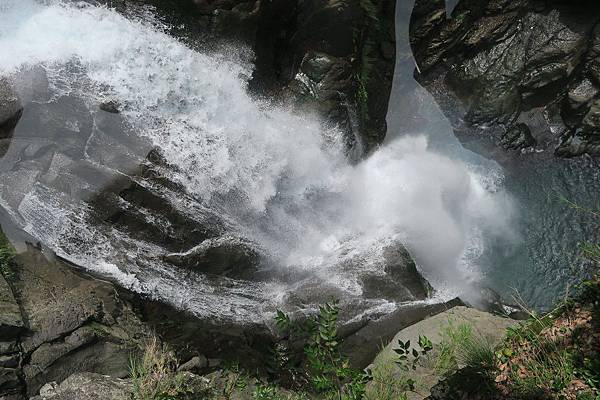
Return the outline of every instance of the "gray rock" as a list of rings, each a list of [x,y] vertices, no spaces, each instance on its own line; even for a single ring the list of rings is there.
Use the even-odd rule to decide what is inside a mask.
[[[329,75],[328,82],[323,87],[337,87],[337,93],[331,92],[317,100],[304,103],[305,107],[322,115],[326,124],[339,126],[346,136],[349,151],[360,158],[383,141],[387,129],[385,120],[395,64],[395,36],[394,29],[395,1],[385,0],[370,3],[372,7],[362,7],[359,1],[340,3],[332,0],[304,1],[275,0],[267,2],[250,2],[244,6],[238,5],[226,10],[219,9],[223,3],[217,2],[208,2],[216,12],[217,27],[225,27],[224,32],[236,30],[243,41],[249,42],[257,55],[251,88],[267,96],[296,85],[296,81],[304,75],[313,82],[322,82],[325,75]],[[335,59],[340,68],[334,74],[329,68],[329,61],[320,62],[320,57],[314,58],[315,53]],[[353,126],[348,113],[355,110],[356,121]]]
[[[600,135],[600,98],[592,103],[588,111],[582,121],[582,125],[585,133],[591,135],[597,136]]]
[[[526,124],[522,123],[518,123],[509,128],[503,136],[501,140],[501,144],[504,148],[512,150],[516,150],[523,149],[533,146],[535,146],[536,142],[535,138],[533,137],[529,128]]]
[[[589,79],[585,79],[580,82],[578,82],[569,89],[567,96],[570,106],[574,109],[580,108],[590,102],[600,91]]]
[[[0,139],[7,138],[11,133],[11,132],[18,122],[23,112],[23,107],[19,98],[12,88],[9,82],[5,79],[0,77]]]
[[[146,336],[147,329],[135,315],[129,305],[120,299],[112,284],[76,274],[71,268],[58,260],[50,260],[37,249],[31,246],[16,257],[20,273],[14,283],[22,315],[27,322],[27,330],[12,338],[20,344],[14,346],[6,345],[7,350],[17,350],[24,361],[15,365],[16,359],[10,355],[0,358],[0,362],[15,368],[13,373],[5,369],[4,374],[12,386],[22,383],[13,377],[23,377],[28,395],[33,395],[47,382],[60,381],[77,372],[94,372],[118,377],[128,375],[129,354],[138,350],[137,343]]]
[[[132,391],[132,385],[129,381],[102,375],[90,373],[81,373],[70,376],[59,385],[54,382],[48,384],[41,388],[40,395],[32,398],[36,400],[96,400],[100,399],[105,400],[130,400]]]
[[[110,100],[104,102],[99,105],[99,108],[104,111],[109,113],[118,114],[120,111],[120,105],[118,101],[114,100]]]
[[[189,371],[200,370],[205,368],[209,366],[209,361],[205,356],[201,355],[199,356],[195,356],[191,359],[185,363],[180,366],[179,366],[178,370],[181,371]]]
[[[20,354],[16,354],[6,355],[0,356],[0,367],[5,368],[16,368],[19,366],[20,358]]]
[[[351,84],[352,78],[352,65],[345,58],[335,57],[323,52],[308,52],[303,59],[299,70],[286,88],[286,93],[292,98],[294,105],[302,110],[316,111],[323,119],[336,126],[345,134],[346,147],[348,151],[360,147],[352,131],[352,110],[344,99],[352,96]]]
[[[245,275],[254,270],[257,265],[259,258],[259,254],[252,243],[241,238],[230,236],[223,236],[215,239],[207,239],[199,245],[183,253],[172,253],[165,256],[166,261],[178,266],[191,269],[210,274],[240,277]]]
[[[0,368],[0,396],[9,395],[21,389],[22,384],[18,370],[13,368]]]
[[[19,337],[25,330],[25,325],[23,321],[19,306],[13,295],[12,289],[6,281],[4,277],[0,275],[0,339],[4,340],[0,344],[0,398],[4,399],[13,396],[19,395],[22,391],[23,384],[20,371],[21,357],[20,348],[18,342]]]
[[[93,328],[86,326],[78,329],[71,334],[65,337],[64,340],[58,342],[44,343],[33,351],[27,364],[24,369],[25,373],[29,380],[48,369],[54,363],[59,359],[64,356],[98,340],[98,334]]]
[[[49,91],[49,83],[47,73],[44,67],[40,64],[32,66],[23,66],[19,71],[20,78],[14,81],[14,89],[19,95],[23,104],[27,104],[29,102],[44,102],[50,100]]]
[[[399,245],[387,247],[382,254],[384,259],[382,267],[385,271],[385,275],[377,276],[367,276],[363,279],[365,295],[368,297],[371,291],[377,296],[383,296],[388,299],[400,302],[420,300],[424,300],[430,295],[433,290],[430,285],[417,269],[415,262],[404,246]]]
[[[598,85],[600,85],[600,26],[596,26],[595,30],[594,30],[591,42],[590,47],[587,66],[589,75],[594,81]]]
[[[435,368],[435,363],[426,360],[434,360],[439,351],[439,346],[442,341],[444,330],[451,324],[456,327],[464,324],[468,325],[477,336],[489,343],[492,347],[500,342],[505,335],[506,328],[516,325],[517,321],[462,306],[458,306],[425,319],[399,331],[389,343],[378,355],[369,367],[375,375],[383,371],[392,371],[392,376],[386,376],[390,379],[394,379],[404,373],[401,369],[394,366],[398,356],[393,350],[398,347],[398,341],[409,341],[414,344],[418,343],[419,336],[423,335],[430,339],[433,345],[433,351],[431,355],[422,359],[417,365],[417,369],[411,372],[411,376],[415,381],[416,387],[414,392],[419,395],[411,398],[422,399],[428,396],[432,388],[443,378]]]
[[[380,352],[383,344],[389,343],[399,330],[409,327],[429,317],[437,315],[463,303],[458,298],[445,303],[431,304],[415,302],[406,304],[392,313],[385,313],[378,317],[366,315],[362,321],[356,321],[352,324],[341,327],[339,335],[344,339],[342,346],[342,352],[348,356],[353,366],[360,368],[366,368],[373,360],[374,356]]]
[[[19,348],[16,342],[14,341],[11,341],[7,342],[0,342],[0,354],[11,354],[19,352]]]

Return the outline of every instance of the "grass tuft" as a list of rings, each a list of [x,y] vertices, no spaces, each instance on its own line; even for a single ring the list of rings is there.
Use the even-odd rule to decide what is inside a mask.
[[[494,348],[487,338],[473,331],[472,325],[464,323],[457,325],[450,322],[442,333],[442,340],[438,348],[438,355],[435,367],[436,371],[441,375],[447,375],[454,372],[460,368],[465,367],[486,371],[493,367],[495,362],[495,355]]]
[[[178,363],[174,353],[155,336],[153,336],[146,342],[144,351],[140,358],[132,357],[130,361],[130,373],[133,385],[132,399],[137,400],[185,400],[195,398],[199,395],[206,394],[204,388],[200,388],[196,385],[188,381],[188,377],[186,374],[177,372]]]

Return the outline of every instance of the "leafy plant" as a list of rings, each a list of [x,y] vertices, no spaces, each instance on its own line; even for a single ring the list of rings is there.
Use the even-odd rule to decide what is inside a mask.
[[[279,393],[276,387],[267,385],[259,384],[256,388],[252,394],[252,399],[257,400],[285,400]]]
[[[304,352],[306,371],[301,371],[289,353],[289,346],[280,346],[273,351],[277,358],[278,367],[292,371],[288,374],[296,377],[301,374],[311,385],[314,391],[324,396],[325,399],[351,400],[359,400],[364,397],[366,385],[371,379],[370,373],[358,370],[351,367],[348,359],[343,356],[340,351],[341,341],[338,336],[338,326],[339,308],[338,303],[334,301],[320,306],[318,314],[300,322],[295,322],[285,313],[278,311],[276,317],[276,323],[279,329],[288,334],[288,340],[301,340],[305,341]]]
[[[512,392],[524,398],[566,398],[565,391],[572,390],[573,383],[577,378],[585,383],[596,396],[600,396],[597,385],[600,380],[600,369],[598,364],[594,365],[588,351],[584,349],[591,332],[582,325],[569,325],[574,321],[581,320],[582,305],[597,302],[599,292],[593,293],[593,281],[589,281],[580,286],[586,289],[574,298],[561,303],[551,312],[541,316],[534,312],[530,312],[530,318],[519,326],[508,330],[504,346],[496,352],[500,373],[496,379]],[[584,336],[583,347],[579,347],[580,336]]]
[[[368,86],[372,78],[372,74],[376,60],[372,55],[374,51],[374,44],[369,40],[366,39],[360,51],[360,62],[356,78],[358,85],[356,96],[356,99],[360,114],[363,121],[367,121],[369,118],[369,112],[368,107],[369,97]]]
[[[419,348],[411,347],[411,343],[410,340],[406,341],[399,340],[398,343],[399,347],[392,350],[400,356],[396,362],[396,363],[403,371],[416,370],[419,361],[421,357],[429,353],[433,348],[432,342],[425,336],[419,336],[418,344]],[[415,382],[412,378],[406,378],[406,384],[410,390],[414,390]]]

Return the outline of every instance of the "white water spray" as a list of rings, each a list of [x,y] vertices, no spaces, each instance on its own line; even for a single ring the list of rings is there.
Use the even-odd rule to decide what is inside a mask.
[[[400,241],[407,246],[433,285],[452,294],[467,288],[469,281],[477,280],[476,259],[481,251],[479,238],[484,232],[507,233],[510,216],[510,200],[496,187],[467,164],[430,151],[423,136],[402,137],[391,142],[357,166],[344,159],[339,131],[323,129],[319,120],[251,99],[245,88],[251,71],[245,63],[225,61],[193,51],[165,33],[158,22],[132,20],[106,8],[71,3],[0,0],[0,75],[14,75],[25,66],[43,65],[55,93],[81,97],[91,104],[115,97],[122,105],[122,115],[133,128],[160,149],[165,159],[175,166],[168,177],[183,186],[190,197],[224,218],[235,233],[257,242],[269,255],[269,269],[314,276],[356,296],[362,292],[356,277],[366,271],[383,274],[380,261],[384,248]],[[85,207],[57,208],[50,192],[43,192],[38,184],[12,213],[24,228],[63,255],[93,271],[113,277],[134,290],[149,293],[202,315],[211,314],[249,320],[266,305],[275,306],[289,288],[280,282],[257,283],[229,282],[226,289],[214,289],[199,276],[188,277],[159,264],[140,266],[133,261],[145,254],[161,254],[161,249],[146,243],[130,242],[126,256],[123,248],[115,248],[116,238],[89,225]],[[83,71],[87,84],[84,89],[70,81],[73,65]],[[172,196],[173,206],[189,212],[194,205]],[[341,268],[351,260],[353,267]]]

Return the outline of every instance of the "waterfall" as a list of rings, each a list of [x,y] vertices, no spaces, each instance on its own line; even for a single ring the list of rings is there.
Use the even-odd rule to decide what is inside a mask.
[[[20,152],[41,153],[51,124],[37,125],[27,122],[27,108],[6,156],[1,161],[0,204],[22,228],[65,258],[93,272],[116,280],[123,286],[155,297],[202,316],[252,321],[285,302],[289,293],[306,284],[330,287],[353,298],[361,298],[364,289],[360,277],[366,273],[386,277],[382,264],[384,249],[399,242],[407,246],[422,271],[444,297],[466,291],[470,283],[478,280],[477,262],[483,234],[509,234],[511,201],[501,189],[501,172],[472,159],[441,151],[431,131],[395,132],[382,148],[356,166],[345,159],[340,131],[326,128],[315,116],[303,115],[250,96],[245,89],[253,67],[244,59],[231,54],[211,55],[195,51],[168,35],[165,27],[149,13],[140,18],[125,16],[107,8],[80,3],[55,1],[3,0],[0,11],[0,74],[11,78],[22,96],[34,106],[64,114],[54,139],[61,145],[73,142],[78,154],[70,147],[38,162],[45,165],[43,174],[34,160],[28,164],[15,164]],[[101,194],[125,178],[167,199],[172,209],[201,225],[214,215],[227,233],[251,242],[265,255],[255,279],[209,278],[168,266],[161,257],[168,251],[156,242],[142,240],[131,232],[97,221],[96,213],[109,207]],[[135,174],[138,166],[112,164],[113,151],[105,139],[116,132],[99,127],[98,104],[111,100],[118,101],[122,128],[140,144],[127,149],[133,159],[143,160],[156,151],[166,166],[160,170],[170,185],[157,186]],[[57,190],[54,179],[71,163],[95,174],[91,187],[83,171],[70,172],[69,190]],[[39,69],[51,96],[38,100],[26,82]],[[168,225],[150,207],[134,210],[145,223]],[[363,300],[371,307],[395,306],[383,297]]]

